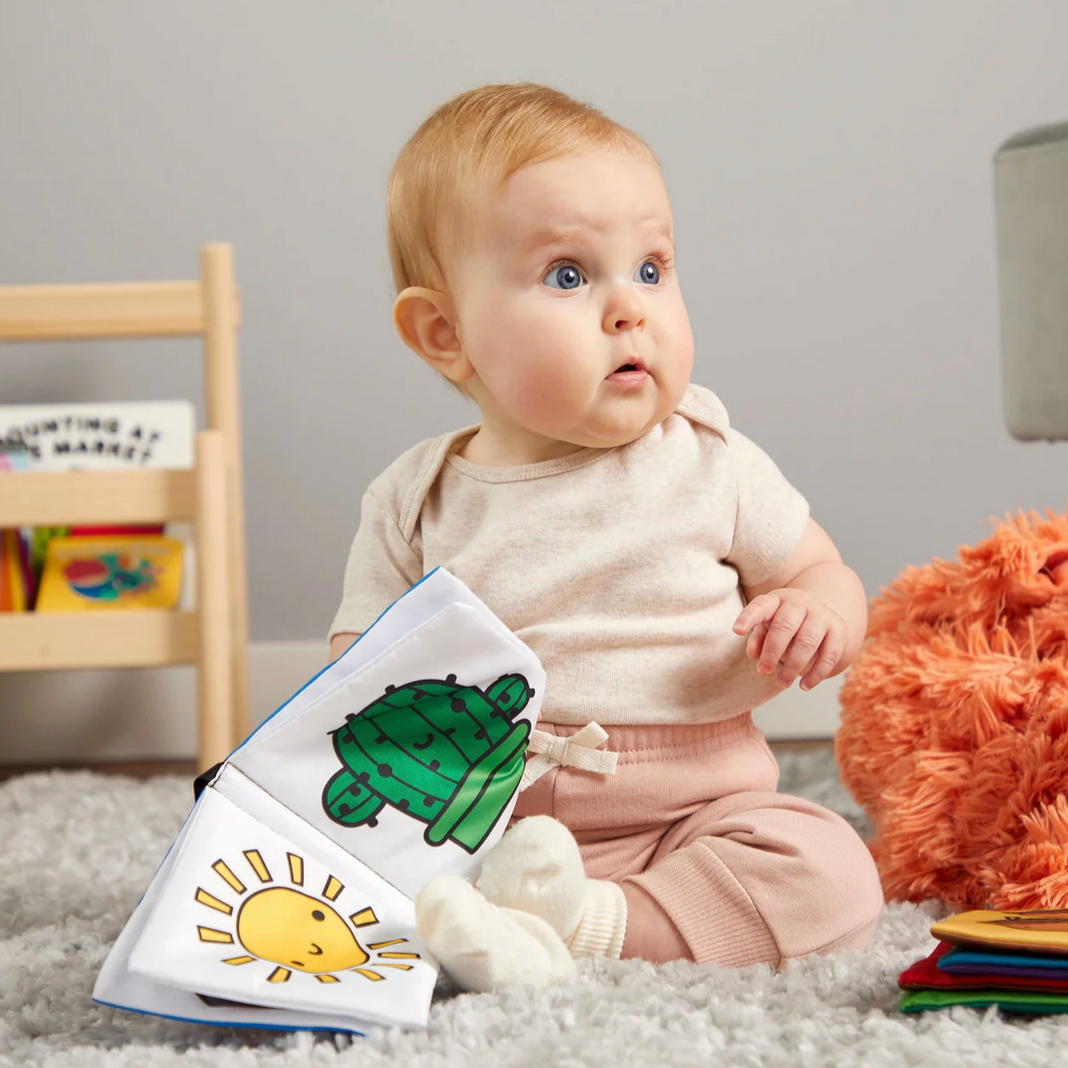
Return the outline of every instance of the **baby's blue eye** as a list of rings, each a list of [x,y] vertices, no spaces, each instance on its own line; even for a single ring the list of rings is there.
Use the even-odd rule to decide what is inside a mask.
[[[553,288],[559,288],[565,290],[572,290],[578,288],[582,281],[582,276],[574,265],[563,265],[549,272],[544,281]],[[558,285],[553,286],[551,282],[554,278]]]
[[[651,284],[656,284],[660,279],[659,269],[654,261],[646,261],[638,270],[637,275],[639,280]]]

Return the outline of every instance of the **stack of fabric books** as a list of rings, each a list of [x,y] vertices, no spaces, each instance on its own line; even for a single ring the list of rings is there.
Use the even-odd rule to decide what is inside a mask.
[[[959,1005],[984,1008],[994,1005],[1006,1012],[1036,1015],[1068,1012],[1068,908],[1009,912],[986,910],[970,911],[954,915],[932,925],[930,933],[941,941],[929,956],[913,964],[900,975],[899,984],[904,993],[900,1007],[902,1011],[913,1013]]]

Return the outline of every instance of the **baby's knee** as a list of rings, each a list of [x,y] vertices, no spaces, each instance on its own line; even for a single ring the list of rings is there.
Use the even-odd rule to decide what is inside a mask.
[[[867,946],[877,928],[884,904],[884,895],[876,865],[867,846],[857,833],[840,817],[825,821],[814,845],[814,875],[807,904],[808,918],[791,947],[783,946],[783,961],[813,954],[825,954],[847,949],[861,949]]]

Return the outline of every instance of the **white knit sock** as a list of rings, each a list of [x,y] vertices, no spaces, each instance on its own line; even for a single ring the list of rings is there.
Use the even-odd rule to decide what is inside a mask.
[[[531,816],[519,821],[485,857],[478,887],[487,900],[499,906],[532,914],[548,923],[568,947],[573,957],[620,957],[627,925],[627,905],[622,890],[616,883],[586,878],[578,846],[570,832],[562,823],[547,816]]]
[[[491,904],[466,880],[457,876],[440,876],[431,880],[416,897],[414,903],[419,934],[447,973],[466,991],[487,992],[515,984],[544,986],[573,979],[577,974],[574,962],[566,947],[551,926],[537,916]]]

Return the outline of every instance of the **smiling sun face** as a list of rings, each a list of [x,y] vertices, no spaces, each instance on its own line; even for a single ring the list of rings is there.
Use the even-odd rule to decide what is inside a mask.
[[[342,917],[327,904],[297,890],[279,887],[258,891],[242,903],[237,918],[237,935],[240,942],[249,952],[262,959],[291,966],[306,972],[317,974],[354,968],[366,963],[369,959]],[[297,950],[301,959],[289,959]]]
[[[254,891],[246,898],[247,887],[221,858],[211,868],[242,900],[238,908],[234,933],[198,925],[200,941],[228,945],[237,942],[251,955],[223,958],[226,965],[246,965],[258,959],[280,965],[266,979],[270,982],[288,982],[293,969],[315,975],[320,983],[340,982],[334,971],[352,971],[374,982],[387,976],[364,966],[371,959],[350,928],[368,927],[379,922],[372,908],[366,907],[352,914],[348,921],[329,902],[337,902],[345,887],[331,874],[320,897],[295,888],[274,886]],[[420,959],[415,952],[379,952],[408,941],[402,938],[366,946],[376,953],[375,965],[408,972],[414,966],[401,961]],[[263,885],[274,881],[259,851],[250,849],[243,854],[256,877]],[[196,901],[230,917],[235,907],[198,886]],[[299,855],[287,853],[291,886],[304,886],[304,861]]]

